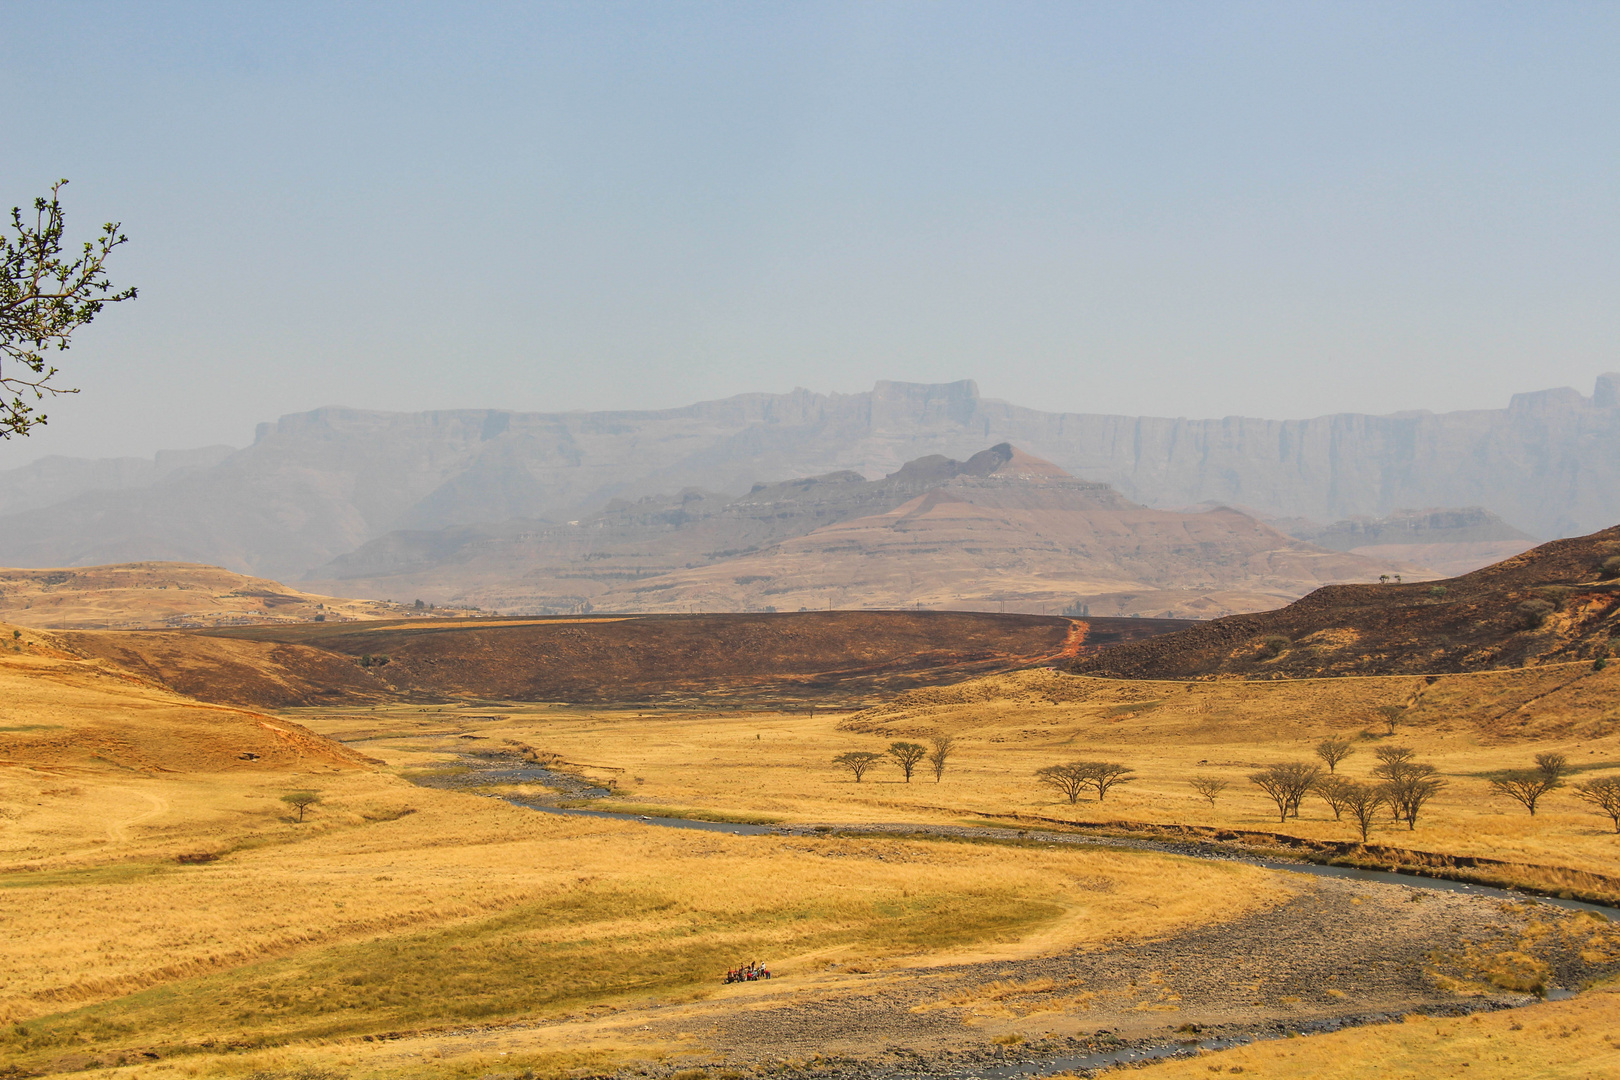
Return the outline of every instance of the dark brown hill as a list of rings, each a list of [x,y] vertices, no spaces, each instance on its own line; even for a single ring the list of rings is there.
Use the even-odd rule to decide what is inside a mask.
[[[1029,666],[1076,652],[1085,629],[1065,618],[981,613],[836,611],[774,614],[717,614],[490,622],[456,620],[436,625],[416,622],[371,626],[240,628],[207,635],[307,646],[353,658],[387,655],[388,664],[367,669],[379,684],[400,695],[466,695],[498,699],[565,701],[587,703],[771,698],[857,700],[868,695]],[[1132,633],[1164,632],[1165,623],[1120,619]]]
[[[1445,581],[1404,584],[1327,586],[1280,610],[1224,618],[1150,640],[1127,643],[1077,660],[1070,668],[1077,673],[1130,678],[1207,678],[1226,675],[1258,678],[1463,672],[1606,657],[1620,633],[1620,582],[1603,563],[1620,555],[1620,526],[1590,535],[1548,543],[1489,567]]]

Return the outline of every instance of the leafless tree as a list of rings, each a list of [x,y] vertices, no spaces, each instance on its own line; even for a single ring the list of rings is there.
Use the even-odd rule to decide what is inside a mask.
[[[322,801],[318,792],[310,790],[300,790],[287,793],[281,796],[281,801],[297,809],[299,822],[303,822],[306,809],[311,806],[318,804]]]
[[[903,741],[896,741],[890,745],[886,752],[903,771],[906,783],[910,782],[915,768],[928,753],[928,748],[920,744]]]
[[[1267,793],[1278,806],[1281,823],[1286,821],[1290,815],[1297,816],[1300,802],[1320,777],[1320,767],[1303,761],[1276,765],[1250,775],[1249,779]]]
[[[1540,799],[1551,790],[1563,786],[1561,779],[1557,773],[1537,770],[1517,770],[1500,772],[1488,777],[1489,783],[1495,792],[1509,797],[1521,803],[1533,818],[1536,814],[1537,806]]]
[[[1103,801],[1108,790],[1113,786],[1134,781],[1136,777],[1133,771],[1125,765],[1108,762],[1082,762],[1086,770],[1088,784],[1096,789],[1098,801]]]
[[[1038,782],[1054,787],[1064,794],[1072,805],[1077,803],[1079,796],[1089,784],[1089,774],[1083,761],[1063,764],[1046,766],[1037,770],[1035,774]]]
[[[1565,755],[1553,752],[1538,753],[1535,757],[1536,771],[1556,782],[1560,782],[1571,772]]]
[[[1318,779],[1311,789],[1331,807],[1337,820],[1342,820],[1342,812],[1347,807],[1345,787],[1350,781],[1330,773],[1328,777]]]
[[[1620,777],[1600,777],[1591,781],[1575,784],[1574,791],[1576,797],[1592,804],[1600,811],[1611,816],[1617,833],[1620,833]]]
[[[927,759],[935,775],[936,783],[940,782],[942,775],[955,744],[954,737],[936,733],[930,737],[930,748]]]
[[[1217,797],[1229,786],[1227,781],[1213,777],[1197,777],[1188,782],[1197,794],[1207,800],[1213,809],[1215,805]]]
[[[1447,783],[1438,777],[1436,768],[1432,765],[1415,761],[1415,753],[1410,747],[1386,746],[1375,751],[1381,763],[1372,770],[1374,776],[1384,781],[1380,789],[1394,819],[1408,823],[1409,829],[1414,829],[1416,820],[1422,808]]]
[[[1394,735],[1406,711],[1406,706],[1389,704],[1380,706],[1376,710],[1387,726],[1387,735]]]
[[[833,763],[852,772],[856,783],[861,782],[866,771],[874,764],[882,759],[883,755],[868,751],[851,751],[839,755],[833,758]]]
[[[1317,745],[1314,752],[1328,767],[1331,773],[1336,772],[1336,766],[1354,753],[1354,748],[1348,740],[1337,738],[1330,738]]]
[[[1373,819],[1384,799],[1384,795],[1378,787],[1352,780],[1340,779],[1338,783],[1338,792],[1343,808],[1349,811],[1358,826],[1362,842],[1366,844]]]
[[[1397,773],[1382,786],[1384,798],[1393,808],[1397,819],[1407,822],[1409,830],[1415,829],[1415,823],[1424,805],[1445,786],[1446,782],[1437,775],[1437,769],[1432,765],[1424,763],[1405,764]]]

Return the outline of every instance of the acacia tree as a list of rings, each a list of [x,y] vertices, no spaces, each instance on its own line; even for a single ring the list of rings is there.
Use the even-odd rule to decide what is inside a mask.
[[[832,759],[834,764],[852,772],[856,783],[861,782],[865,772],[874,764],[881,759],[883,755],[868,751],[852,751],[838,755]]]
[[[930,748],[927,759],[933,771],[936,783],[940,781],[948,759],[952,752],[956,741],[953,737],[936,733],[930,737]]]
[[[886,752],[903,771],[906,784],[910,782],[915,768],[928,752],[928,748],[920,744],[902,741],[896,741],[889,746]]]
[[[1604,777],[1575,785],[1574,790],[1576,797],[1592,804],[1601,812],[1609,815],[1614,823],[1616,832],[1620,834],[1620,777]]]
[[[1381,706],[1376,710],[1387,726],[1386,734],[1394,735],[1406,711],[1406,707],[1401,705],[1390,704]]]
[[[1538,801],[1550,791],[1563,786],[1563,778],[1568,770],[1567,757],[1556,753],[1543,753],[1535,756],[1536,768],[1531,770],[1514,770],[1501,772],[1487,777],[1493,790],[1499,794],[1505,795],[1521,803],[1528,811],[1531,816],[1535,817]]]
[[[1079,796],[1089,783],[1089,775],[1083,762],[1072,762],[1064,764],[1046,766],[1037,770],[1035,774],[1038,782],[1054,787],[1066,796],[1070,804],[1077,803]]]
[[[1352,780],[1340,779],[1338,783],[1338,794],[1344,809],[1349,811],[1358,826],[1362,843],[1366,843],[1373,820],[1384,799],[1384,794],[1378,787]]]
[[[1227,781],[1213,777],[1197,777],[1188,782],[1197,794],[1208,801],[1212,809],[1215,807],[1217,797],[1229,786]]]
[[[1328,767],[1331,773],[1336,772],[1336,766],[1355,752],[1354,748],[1348,740],[1337,738],[1330,738],[1317,745],[1314,752]]]
[[[1107,792],[1111,787],[1133,781],[1137,778],[1132,770],[1123,764],[1107,762],[1082,762],[1088,785],[1096,789],[1098,801],[1104,801]]]
[[[1398,821],[1405,820],[1409,829],[1415,829],[1415,822],[1425,804],[1447,783],[1437,775],[1438,771],[1432,764],[1415,762],[1415,753],[1410,747],[1380,747],[1376,753],[1381,763],[1373,769],[1373,775],[1384,780],[1380,789],[1385,803],[1390,807],[1393,818]]]
[[[1278,806],[1281,822],[1286,822],[1289,816],[1298,816],[1300,802],[1312,788],[1320,776],[1320,767],[1303,761],[1276,765],[1250,775],[1249,779],[1263,790]]]
[[[1382,746],[1374,752],[1381,763],[1373,768],[1371,775],[1388,783],[1397,780],[1413,762],[1416,752],[1409,747],[1397,746]],[[1401,812],[1399,806],[1392,800],[1386,798],[1393,820],[1401,821]]]
[[[300,790],[287,793],[281,796],[281,801],[297,809],[299,822],[303,822],[306,809],[322,802],[318,792],[310,790]]]
[[[1561,782],[1570,771],[1567,759],[1565,755],[1553,752],[1546,752],[1535,755],[1536,771],[1552,780]]]
[[[1351,782],[1330,773],[1328,777],[1320,778],[1311,789],[1331,807],[1337,820],[1342,820],[1342,814],[1347,805],[1346,785]]]
[[[85,243],[76,258],[68,258],[63,249],[64,216],[58,195],[66,179],[52,185],[50,197],[36,197],[32,224],[27,221],[20,206],[12,209],[10,234],[0,234],[0,440],[22,435],[47,422],[47,415],[36,412],[28,397],[37,402],[50,395],[78,392],[52,383],[59,371],[45,358],[50,350],[66,351],[75,330],[91,322],[105,305],[136,298],[135,288],[116,290],[106,275],[105,262],[113,250],[127,242],[118,223],[106,223],[97,239]]]
[[[1382,785],[1383,798],[1391,805],[1398,820],[1404,820],[1410,830],[1414,830],[1416,821],[1424,805],[1445,786],[1445,781],[1438,777],[1436,768],[1432,765],[1424,763],[1407,764],[1392,778]]]

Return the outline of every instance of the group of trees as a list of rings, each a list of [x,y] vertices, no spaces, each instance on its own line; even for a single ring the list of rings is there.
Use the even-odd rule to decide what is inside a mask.
[[[873,766],[887,759],[901,769],[905,782],[910,783],[919,766],[926,762],[933,772],[936,783],[940,781],[956,742],[955,737],[939,734],[930,735],[928,745],[907,741],[895,741],[882,753],[867,751],[849,751],[833,757],[833,764],[852,773],[855,782],[859,783]]]
[[[1433,764],[1418,761],[1412,747],[1385,745],[1374,750],[1377,761],[1367,782],[1339,775],[1336,768],[1358,751],[1348,739],[1330,738],[1318,744],[1313,751],[1322,764],[1305,761],[1279,763],[1250,774],[1249,779],[1275,803],[1280,823],[1299,816],[1302,802],[1311,795],[1322,799],[1341,822],[1347,813],[1365,843],[1382,809],[1388,811],[1392,820],[1413,830],[1424,808],[1447,784]],[[938,783],[957,740],[935,733],[927,744],[895,740],[884,752],[850,751],[836,756],[832,763],[850,772],[858,784],[877,763],[889,761],[900,769],[907,784],[925,760]],[[1041,767],[1035,774],[1037,782],[1055,789],[1075,805],[1089,791],[1101,803],[1113,787],[1138,779],[1133,769],[1117,762],[1078,760]],[[1535,768],[1500,772],[1487,777],[1494,791],[1518,801],[1534,816],[1542,796],[1564,785],[1571,768],[1563,754],[1543,753],[1535,756]],[[1574,794],[1611,818],[1620,834],[1620,776],[1605,777],[1574,785]],[[1213,807],[1230,782],[1215,776],[1200,776],[1188,781],[1195,792]],[[1393,730],[1400,708],[1385,716]]]
[[[1365,843],[1381,808],[1387,809],[1394,821],[1405,822],[1411,831],[1427,803],[1447,785],[1434,765],[1416,760],[1410,747],[1384,746],[1374,751],[1379,763],[1371,770],[1372,782],[1359,781],[1336,774],[1337,765],[1356,752],[1347,740],[1329,739],[1316,746],[1315,753],[1328,768],[1308,762],[1281,763],[1251,774],[1249,780],[1264,791],[1277,806],[1280,823],[1299,816],[1300,803],[1311,794],[1321,798],[1332,809],[1337,821],[1349,813]],[[1487,778],[1493,790],[1522,804],[1533,817],[1543,796],[1564,785],[1571,768],[1563,754],[1551,753],[1536,754],[1534,768],[1498,772]],[[1574,795],[1609,816],[1620,834],[1620,777],[1604,777],[1574,785]],[[1190,782],[1196,793],[1213,804],[1227,782],[1201,776]]]
[[[1053,787],[1065,795],[1071,804],[1077,803],[1080,795],[1089,788],[1095,790],[1097,801],[1103,801],[1108,790],[1117,785],[1133,781],[1136,777],[1132,770],[1119,763],[1096,761],[1074,761],[1068,763],[1046,766],[1037,770],[1035,776],[1040,783]]]
[[[1345,740],[1329,739],[1318,745],[1315,752],[1328,768],[1309,762],[1282,763],[1251,774],[1248,779],[1263,790],[1277,805],[1280,823],[1298,815],[1302,801],[1311,794],[1324,799],[1339,821],[1347,811],[1357,825],[1364,843],[1381,807],[1387,808],[1395,821],[1404,821],[1412,830],[1425,805],[1447,784],[1432,764],[1416,761],[1414,753],[1409,747],[1385,746],[1375,751],[1380,763],[1371,770],[1375,782],[1358,781],[1337,774],[1336,766],[1356,751]]]
[[[1518,801],[1534,817],[1542,796],[1566,785],[1565,780],[1572,770],[1565,755],[1549,752],[1535,755],[1533,768],[1502,771],[1487,777],[1494,792]],[[1610,776],[1575,784],[1574,793],[1577,798],[1594,806],[1598,811],[1611,817],[1617,833],[1620,833],[1620,777]]]

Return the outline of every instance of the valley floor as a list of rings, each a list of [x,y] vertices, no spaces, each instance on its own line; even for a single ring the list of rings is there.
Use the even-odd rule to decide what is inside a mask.
[[[1036,671],[909,693],[865,712],[601,709],[500,702],[297,711],[262,723],[234,710],[209,729],[209,768],[186,772],[174,747],[155,765],[60,755],[0,766],[0,987],[0,1068],[19,1076],[104,1068],[129,1077],[254,1076],[261,1080],[629,1075],[989,1075],[1014,1063],[1240,1032],[1280,1034],[1372,1018],[1407,1021],[1250,1045],[1148,1067],[1167,1076],[1230,1066],[1267,1076],[1346,1075],[1347,1054],[1381,1061],[1380,1075],[1581,1076],[1613,1072],[1620,1000],[1605,990],[1532,1005],[1537,988],[1599,984],[1620,971],[1620,931],[1603,919],[1532,902],[1341,881],[1116,846],[1040,844],[1037,829],[1104,823],[1119,831],[1172,824],[1348,843],[1352,832],[1317,800],[1283,823],[1245,776],[1261,764],[1304,758],[1329,733],[1353,738],[1357,751],[1341,768],[1363,777],[1387,736],[1372,710],[1391,700],[1409,706],[1396,740],[1436,763],[1449,783],[1412,830],[1380,825],[1379,845],[1502,860],[1540,888],[1597,893],[1610,886],[1618,843],[1610,822],[1558,790],[1535,817],[1492,797],[1481,774],[1556,749],[1591,776],[1620,769],[1616,673],[1584,666],[1479,676],[1255,683],[1131,684]],[[9,688],[34,694],[16,745],[77,724],[108,680],[40,659],[3,660]],[[941,777],[877,766],[860,784],[830,763],[835,755],[940,733],[958,739]],[[535,812],[506,798],[799,827],[743,837]],[[1123,761],[1139,774],[1100,803],[1068,801],[1033,780],[1039,766],[1080,757]],[[348,753],[295,757],[274,770],[229,761],[228,740],[249,735],[279,747],[305,729],[341,739]],[[904,823],[1025,829],[953,836],[866,835],[854,826]],[[567,783],[489,782],[488,762],[542,763]],[[719,975],[752,958],[767,961],[779,978],[723,988]],[[137,703],[152,723],[196,707],[145,689]],[[1207,774],[1230,780],[1213,807],[1194,796],[1186,781]],[[303,787],[320,794],[303,823],[281,796]]]

